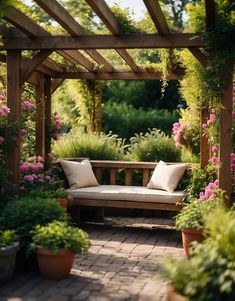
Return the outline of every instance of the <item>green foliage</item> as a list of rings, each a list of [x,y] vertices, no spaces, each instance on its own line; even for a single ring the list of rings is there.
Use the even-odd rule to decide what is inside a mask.
[[[205,216],[205,227],[208,238],[203,243],[194,245],[189,260],[168,261],[165,266],[167,279],[170,279],[176,291],[183,295],[191,301],[219,301],[223,300],[230,301],[235,300],[235,218],[234,211],[230,211],[220,207]]]
[[[7,11],[12,7],[16,6],[16,0],[3,0],[5,1],[0,1],[0,17],[2,17],[6,12]]]
[[[44,189],[44,187],[37,187],[31,190],[31,191],[27,193],[27,197],[32,197],[30,198],[37,197],[44,198],[51,199],[49,198],[55,199],[64,198],[68,197],[68,193],[64,187],[60,187],[56,189],[48,190],[49,189]]]
[[[185,203],[191,202],[194,199],[199,197],[200,191],[201,193],[204,189],[208,184],[208,183],[213,182],[214,177],[215,173],[215,169],[212,165],[208,164],[205,168],[200,168],[200,166],[198,165],[192,165],[191,167],[190,174],[189,172],[190,178],[189,183],[185,191],[184,190],[185,194],[183,201]]]
[[[64,222],[59,221],[55,221],[45,226],[36,225],[36,229],[32,231],[33,239],[32,237],[33,242],[31,244],[31,249],[35,249],[38,247],[44,247],[57,254],[59,250],[64,248],[70,250],[74,253],[84,253],[88,251],[89,245],[89,239],[87,233],[82,230],[78,228],[73,227]]]
[[[107,133],[112,132],[123,138],[129,139],[137,133],[146,132],[150,128],[157,128],[161,130],[167,134],[171,133],[172,124],[176,121],[178,117],[178,111],[170,112],[166,110],[162,110],[154,109],[146,111],[142,108],[136,109],[131,105],[124,103],[115,103],[110,101],[104,104],[103,109],[102,127],[104,132]]]
[[[0,231],[0,248],[3,248],[11,245],[18,241],[18,237],[15,232],[14,230],[3,230],[5,231]]]
[[[134,161],[159,161],[161,160],[171,162],[175,162],[180,161],[180,153],[178,149],[176,149],[175,145],[173,140],[157,129],[154,129],[145,134],[137,134],[129,140],[131,141],[128,151],[127,158]]]
[[[106,135],[102,133],[99,137],[99,135],[90,133],[86,133],[80,129],[81,130],[72,131],[64,136],[55,144],[53,148],[53,152],[57,157],[62,158],[67,158],[88,157],[91,159],[116,160],[120,160],[123,158],[123,154],[124,148],[122,140],[115,135]]]
[[[178,214],[176,218],[175,228],[178,230],[191,229],[196,229],[198,230],[203,229],[206,215],[219,205],[217,204],[222,200],[218,199],[214,200],[216,199],[211,200],[201,201],[197,199],[193,199],[190,203],[186,204]]]
[[[30,231],[37,225],[45,225],[50,222],[54,220],[60,220],[65,221],[67,220],[67,216],[65,212],[57,203],[54,199],[48,199],[36,197],[32,197],[28,197],[22,198],[15,201],[11,201],[7,203],[7,204],[1,212],[0,221],[1,228],[4,230],[6,229],[15,230],[16,234],[19,235],[20,245],[26,248],[31,241],[31,236]]]

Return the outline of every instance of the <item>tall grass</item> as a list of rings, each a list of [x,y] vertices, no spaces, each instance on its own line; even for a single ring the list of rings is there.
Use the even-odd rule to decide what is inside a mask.
[[[117,135],[112,135],[110,134],[106,135],[102,133],[100,136],[95,134],[86,133],[81,129],[77,129],[72,131],[67,134],[63,135],[59,141],[53,145],[53,153],[59,158],[68,158],[87,157],[91,159],[104,160],[122,160],[124,157],[124,147],[122,139],[118,138]]]
[[[154,129],[144,134],[141,133],[136,135],[129,140],[131,141],[126,158],[133,161],[159,161],[161,160],[171,162],[176,162],[180,161],[180,157],[181,155],[180,150],[176,148],[174,140],[163,133],[157,129]]]

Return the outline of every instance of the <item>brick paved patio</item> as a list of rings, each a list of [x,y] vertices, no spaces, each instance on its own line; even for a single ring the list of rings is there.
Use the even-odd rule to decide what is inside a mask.
[[[0,300],[18,301],[22,300],[26,301],[37,300],[65,301],[69,300],[73,301],[77,300],[112,301],[122,301],[126,300],[135,301],[139,300],[144,301],[161,301],[165,300],[165,282],[156,276],[161,274],[161,264],[167,256],[171,255],[175,257],[183,256],[180,234],[168,229],[154,229],[153,225],[158,223],[158,220],[151,219],[151,223],[148,219],[141,218],[134,223],[132,223],[143,227],[122,227],[118,226],[114,227],[103,225],[85,225],[84,229],[89,233],[91,241],[91,246],[87,255],[77,256],[70,277],[66,279],[56,281],[43,279],[38,273],[24,273],[16,274],[12,281],[8,284],[0,285]],[[128,219],[124,220],[128,224]]]

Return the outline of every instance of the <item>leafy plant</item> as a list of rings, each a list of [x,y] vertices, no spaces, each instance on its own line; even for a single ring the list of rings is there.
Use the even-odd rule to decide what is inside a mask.
[[[166,273],[166,277],[171,280],[172,284],[177,292],[181,294],[191,301],[220,301],[222,300],[231,301],[235,299],[235,244],[235,216],[234,211],[219,207],[205,217],[205,230],[207,233],[208,238],[201,244],[195,244],[190,256],[189,260],[169,261],[165,264]]]
[[[18,241],[18,239],[19,239],[14,230],[3,230],[5,231],[0,231],[0,248],[3,248],[11,245]]]
[[[119,160],[123,158],[123,152],[124,150],[123,141],[115,135],[110,134],[106,135],[102,133],[99,137],[99,135],[90,133],[86,133],[80,129],[76,131],[72,131],[62,137],[58,143],[53,147],[53,151],[57,157],[62,158],[67,158],[88,157],[91,159],[115,160]]]
[[[128,151],[127,158],[134,161],[159,161],[161,160],[171,162],[175,162],[180,161],[180,152],[175,146],[173,140],[157,129],[152,129],[154,130],[149,130],[149,132],[145,134],[137,134],[129,140],[131,141]]]
[[[35,249],[38,247],[44,247],[55,253],[57,253],[60,249],[64,248],[70,250],[75,253],[84,253],[88,251],[89,245],[89,239],[87,233],[80,229],[70,226],[65,222],[57,221],[53,221],[55,222],[50,223],[46,226],[37,225],[34,231],[32,231],[33,237],[33,241],[31,245],[31,249]]]
[[[0,223],[2,230],[8,230],[6,229],[14,230],[19,237],[20,242],[21,246],[27,247],[31,240],[31,236],[30,231],[37,225],[45,225],[50,222],[54,220],[59,220],[66,221],[68,218],[64,210],[59,206],[55,200],[51,199],[44,199],[37,197],[29,197],[31,196],[19,199],[15,201],[8,202],[4,209],[2,211],[0,218]]]
[[[178,214],[176,218],[175,228],[178,230],[189,229],[195,229],[199,230],[204,228],[205,220],[206,217],[208,213],[209,213],[213,210],[220,205],[224,204],[223,195],[223,191],[217,189],[216,193],[217,195],[215,199],[209,199],[205,201],[203,201],[196,199],[192,200],[190,203],[186,204]]]

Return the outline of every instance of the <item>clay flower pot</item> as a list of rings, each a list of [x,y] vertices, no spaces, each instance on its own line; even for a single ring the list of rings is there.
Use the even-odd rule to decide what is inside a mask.
[[[15,267],[15,264],[16,254],[19,249],[19,242],[17,242],[9,246],[0,248],[0,282],[4,282],[10,279],[13,275]]]
[[[55,254],[46,248],[42,247],[38,247],[36,253],[37,251],[37,259],[39,268],[42,275],[47,278],[55,279],[59,279],[64,278],[68,276],[72,267],[74,258],[74,253],[69,250],[65,249],[63,249],[59,250],[59,252]]]
[[[186,229],[182,230],[182,240],[185,253],[187,257],[189,256],[189,252],[190,244],[195,241],[200,243],[201,242],[205,239],[205,235],[204,237],[202,230],[190,229]]]
[[[185,301],[185,298],[181,295],[176,292],[173,287],[171,283],[168,283],[167,286],[167,300],[170,301]]]

